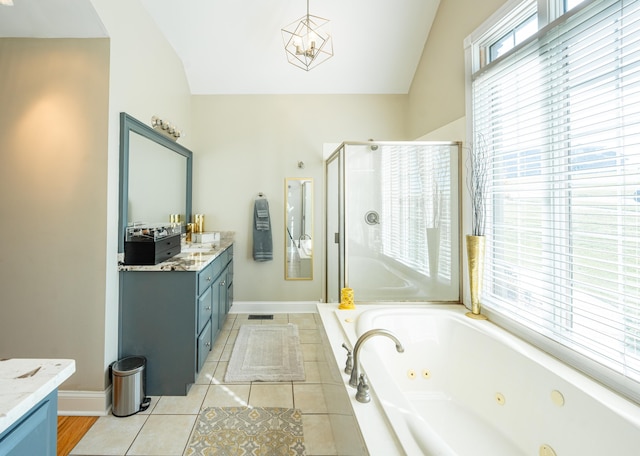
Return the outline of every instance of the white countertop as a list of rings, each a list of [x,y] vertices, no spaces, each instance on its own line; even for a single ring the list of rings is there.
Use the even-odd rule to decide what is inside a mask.
[[[68,359],[0,359],[0,433],[2,433],[67,379],[75,372],[75,361]]]
[[[221,232],[221,238],[219,244],[205,243],[200,244],[192,243],[184,244],[181,248],[181,252],[165,261],[154,265],[125,265],[123,262],[124,258],[123,254],[119,254],[119,271],[200,271],[215,259],[223,252],[234,243],[235,232],[227,231]]]

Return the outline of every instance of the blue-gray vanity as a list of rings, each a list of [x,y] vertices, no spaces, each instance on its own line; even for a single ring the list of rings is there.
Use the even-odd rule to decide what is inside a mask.
[[[56,456],[57,432],[57,388],[75,372],[75,361],[68,359],[0,359],[0,456],[20,456],[27,455]]]
[[[219,247],[203,244],[186,244],[181,253],[170,259],[156,265],[140,266],[120,265],[119,358],[136,355],[146,357],[146,394],[151,396],[168,395],[186,395],[201,369],[224,323],[233,299],[233,232],[222,232]]]

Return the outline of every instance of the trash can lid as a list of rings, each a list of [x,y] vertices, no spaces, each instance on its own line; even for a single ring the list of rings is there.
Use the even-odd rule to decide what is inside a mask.
[[[140,356],[132,356],[119,360],[112,365],[112,371],[118,374],[129,375],[135,373],[139,371],[144,367],[145,363],[145,358]]]

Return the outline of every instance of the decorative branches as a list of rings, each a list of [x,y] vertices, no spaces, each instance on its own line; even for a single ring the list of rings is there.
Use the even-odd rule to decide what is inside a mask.
[[[487,188],[487,179],[489,159],[486,143],[483,137],[479,134],[477,143],[469,145],[467,160],[467,185],[471,198],[472,222],[472,235],[477,236],[483,236],[485,232]]]

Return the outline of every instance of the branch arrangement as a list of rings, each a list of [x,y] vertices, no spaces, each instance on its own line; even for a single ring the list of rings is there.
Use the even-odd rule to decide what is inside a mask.
[[[476,144],[471,144],[468,151],[467,166],[467,185],[471,198],[472,220],[472,235],[477,236],[483,236],[485,232],[487,188],[488,184],[487,178],[489,161],[489,157],[485,141],[483,137],[479,136]]]

